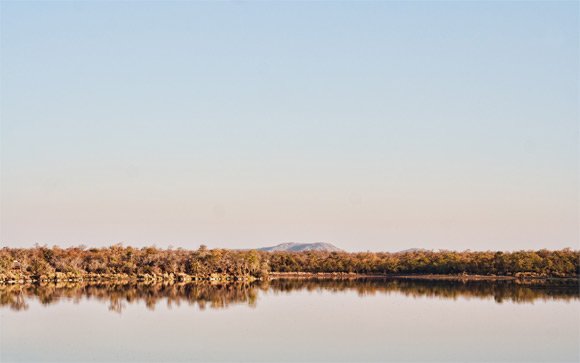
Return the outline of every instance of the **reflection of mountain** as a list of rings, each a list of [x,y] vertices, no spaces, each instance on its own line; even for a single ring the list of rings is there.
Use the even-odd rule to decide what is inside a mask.
[[[361,296],[383,293],[398,293],[406,296],[447,299],[467,298],[492,299],[499,303],[506,301],[518,303],[529,303],[539,299],[544,300],[580,300],[578,281],[530,281],[524,282],[515,280],[503,281],[461,281],[372,278],[358,278],[354,279],[280,279],[251,283],[229,283],[213,284],[208,282],[164,284],[124,283],[64,283],[40,285],[0,285],[0,306],[18,310],[27,310],[27,300],[37,299],[44,305],[56,303],[62,298],[79,302],[83,299],[93,299],[109,303],[109,309],[120,313],[125,305],[143,301],[152,311],[158,302],[164,300],[170,306],[185,303],[196,305],[201,309],[209,308],[226,308],[232,304],[244,303],[254,307],[260,291],[269,291],[291,293],[297,291],[326,291],[334,293],[355,291]]]

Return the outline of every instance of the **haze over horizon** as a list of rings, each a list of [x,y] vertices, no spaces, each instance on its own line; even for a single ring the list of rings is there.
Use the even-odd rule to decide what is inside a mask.
[[[1,147],[0,244],[12,247],[40,244],[106,246],[123,241],[124,245],[195,248],[202,244],[231,249],[264,247],[286,242],[328,242],[348,251],[396,251],[411,248],[466,250],[498,250],[579,248],[579,132],[579,2],[448,2],[444,3],[352,2],[255,3],[251,2],[97,2],[0,2],[0,135]]]

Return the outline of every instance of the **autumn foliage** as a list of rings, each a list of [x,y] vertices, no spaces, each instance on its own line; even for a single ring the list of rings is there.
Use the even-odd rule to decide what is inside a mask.
[[[104,248],[70,247],[66,248],[39,246],[32,248],[0,248],[0,282],[30,280],[116,279],[122,278],[155,279],[186,281],[194,279],[239,279],[264,277],[271,273],[297,272],[314,273],[351,273],[375,275],[410,274],[453,274],[552,277],[577,277],[580,273],[580,252],[569,249],[553,251],[546,250],[506,252],[485,251],[481,252],[469,251],[417,251],[404,253],[370,252],[357,253],[312,251],[306,252],[266,252],[251,250],[206,249],[205,245],[196,250],[123,247],[122,244]]]

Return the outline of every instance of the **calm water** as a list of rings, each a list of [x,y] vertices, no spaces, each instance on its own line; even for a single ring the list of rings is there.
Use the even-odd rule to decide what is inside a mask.
[[[371,279],[345,280],[275,280],[268,283],[218,285],[202,284],[164,285],[83,284],[0,287],[0,357],[2,362],[23,361],[83,362],[88,361],[200,361],[258,361],[262,362],[323,361],[339,362],[378,361],[538,361],[542,362],[563,361],[578,362],[580,358],[580,296],[577,284],[517,284],[513,282],[460,282]]]

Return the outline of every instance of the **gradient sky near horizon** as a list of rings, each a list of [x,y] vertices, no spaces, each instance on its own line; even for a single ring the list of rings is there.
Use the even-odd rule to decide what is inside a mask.
[[[347,250],[398,250],[408,248],[510,250],[517,249],[579,247],[578,191],[579,2],[207,2],[1,2],[1,245],[17,247],[44,244],[101,246],[116,243],[194,248],[203,243],[210,247],[245,248],[288,242],[330,242]]]

